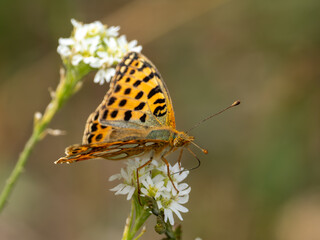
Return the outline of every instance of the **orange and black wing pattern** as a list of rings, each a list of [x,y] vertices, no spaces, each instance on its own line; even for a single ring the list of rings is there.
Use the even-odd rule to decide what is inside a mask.
[[[102,102],[95,111],[88,118],[83,138],[83,144],[87,144],[99,142],[110,142],[122,140],[123,134],[117,134],[125,129],[142,129],[167,126],[175,129],[175,118],[171,99],[168,91],[158,71],[152,63],[144,55],[134,52],[129,52],[116,67],[116,73],[110,84],[110,88]],[[140,139],[144,136],[136,136]]]

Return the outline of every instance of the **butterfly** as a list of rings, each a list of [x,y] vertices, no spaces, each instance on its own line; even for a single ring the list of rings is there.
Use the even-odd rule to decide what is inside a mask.
[[[87,121],[83,137],[82,145],[72,145],[65,150],[66,156],[59,159],[54,163],[69,163],[97,158],[103,158],[109,160],[121,160],[136,157],[149,158],[149,160],[137,169],[137,184],[139,193],[139,170],[143,167],[151,163],[152,159],[160,159],[166,164],[169,178],[174,186],[170,175],[169,166],[166,156],[170,153],[182,147],[187,147],[195,138],[183,132],[176,130],[175,117],[171,99],[167,88],[160,74],[152,62],[143,55],[136,52],[130,52],[124,56],[121,62],[117,65],[115,74],[111,81],[109,89],[102,102],[98,107],[89,117]],[[178,162],[180,163],[181,153]]]

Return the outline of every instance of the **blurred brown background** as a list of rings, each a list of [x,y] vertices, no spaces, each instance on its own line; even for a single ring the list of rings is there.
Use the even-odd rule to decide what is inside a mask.
[[[69,37],[71,28],[70,17],[87,23],[97,20],[109,25],[121,25],[121,34],[126,34],[129,40],[136,39],[144,46],[143,53],[149,57],[162,73],[173,99],[178,130],[187,130],[204,117],[230,104],[237,99],[242,100],[242,105],[205,123],[193,131],[197,143],[210,151],[207,157],[197,152],[202,161],[202,166],[191,173],[187,181],[192,187],[191,197],[187,206],[191,212],[183,215],[183,240],[195,238],[233,240],[285,240],[320,239],[320,117],[319,104],[320,80],[320,2],[316,0],[290,0],[270,1],[258,0],[138,1],[121,0],[63,1],[11,0],[0,3],[0,169],[1,188],[12,169],[18,156],[31,132],[34,112],[43,110],[50,100],[48,88],[55,88],[59,77],[58,72],[61,62],[56,50],[58,37]],[[130,205],[123,196],[116,196],[108,190],[117,184],[108,182],[108,177],[124,166],[123,162],[95,161],[56,166],[52,163],[64,154],[64,150],[68,145],[81,142],[82,135],[87,117],[101,101],[108,87],[95,85],[91,74],[79,93],[72,98],[55,117],[49,127],[67,130],[67,136],[54,137],[49,136],[36,146],[6,208],[0,217],[0,239],[48,240],[59,239],[120,239]],[[142,239],[161,239],[152,229],[156,221],[153,217],[148,224],[147,232]],[[196,160],[186,153],[182,162],[187,168],[196,165]],[[177,159],[174,153],[170,161]]]

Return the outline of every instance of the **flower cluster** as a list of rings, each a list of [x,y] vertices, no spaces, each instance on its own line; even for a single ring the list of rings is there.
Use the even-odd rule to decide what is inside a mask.
[[[74,66],[81,64],[85,64],[94,69],[98,70],[93,82],[102,84],[109,81],[114,76],[115,72],[114,66],[119,63],[125,54],[131,51],[139,52],[142,50],[142,46],[137,46],[137,41],[135,40],[128,42],[125,35],[119,36],[118,32],[120,28],[119,26],[116,27],[112,26],[108,28],[100,22],[98,21],[88,24],[84,24],[73,19],[70,20],[74,28],[70,38],[60,38],[57,50],[64,61],[69,61]]]
[[[186,183],[180,183],[186,178],[189,173],[188,171],[182,171],[183,168],[180,169],[177,162],[174,166],[170,166],[171,176],[173,182],[175,186],[179,191],[179,193],[176,191],[167,174],[167,166],[162,162],[154,160],[149,165],[139,170],[139,174],[140,188],[143,195],[153,198],[156,202],[160,210],[164,212],[164,219],[166,223],[169,219],[169,223],[173,226],[174,222],[173,213],[177,215],[180,220],[183,220],[180,212],[188,212],[187,208],[181,205],[188,202],[191,189]],[[120,173],[112,176],[108,179],[111,181],[122,178],[123,182],[110,190],[116,192],[115,195],[120,194],[127,195],[127,199],[129,200],[135,192],[137,187],[136,170],[139,166],[143,165],[148,159],[142,161],[138,158],[134,160],[128,160],[126,169],[121,169]]]

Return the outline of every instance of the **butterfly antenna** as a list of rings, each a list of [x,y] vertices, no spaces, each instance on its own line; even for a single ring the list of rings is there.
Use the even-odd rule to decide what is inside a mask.
[[[236,101],[232,104],[226,108],[212,115],[211,115],[204,119],[199,122],[194,126],[185,133],[187,133],[196,128],[201,124],[206,121],[212,118],[213,117],[218,115],[227,110],[240,104],[240,101],[238,100]]]
[[[204,154],[208,154],[208,150],[205,149],[201,147],[192,141],[191,142],[192,144],[201,150]],[[190,152],[190,149],[189,150]]]

